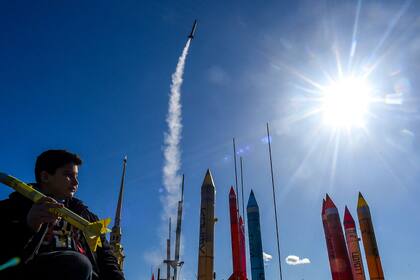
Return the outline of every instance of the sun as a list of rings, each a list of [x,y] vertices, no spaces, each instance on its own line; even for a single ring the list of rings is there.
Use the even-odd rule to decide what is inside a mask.
[[[348,77],[333,82],[328,86],[324,87],[322,91],[321,104],[321,110],[325,124],[337,128],[341,128],[364,127],[366,123],[366,118],[369,111],[369,106],[371,102],[371,88],[367,80],[360,78],[352,77]]]

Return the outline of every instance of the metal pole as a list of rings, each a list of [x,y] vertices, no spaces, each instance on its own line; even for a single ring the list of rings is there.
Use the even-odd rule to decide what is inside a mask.
[[[239,201],[238,196],[239,198],[238,187],[237,171],[236,154],[236,149],[235,138],[233,138],[233,143],[234,157],[234,161],[235,169],[234,167],[235,173],[235,187],[237,199],[237,205],[239,208]],[[238,212],[239,214],[239,209]]]
[[[272,158],[271,143],[270,135],[269,130],[269,125],[267,122],[267,132],[269,151],[270,164],[271,172],[272,190],[273,196],[274,210],[275,214],[276,234],[277,242],[278,260],[279,264],[280,278],[281,280],[283,279],[282,275],[281,258],[279,240],[279,230],[278,225],[277,206],[276,201],[275,188],[273,170]]]
[[[244,228],[245,226],[245,219],[244,208],[245,210],[244,205],[244,196],[243,179],[243,161],[241,156],[240,159],[240,168],[241,180],[241,184],[242,200],[242,215],[244,223]]]

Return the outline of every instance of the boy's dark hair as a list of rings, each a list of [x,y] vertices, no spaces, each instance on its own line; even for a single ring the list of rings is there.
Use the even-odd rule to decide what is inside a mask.
[[[65,150],[48,150],[38,155],[35,166],[35,176],[37,183],[41,183],[41,179],[40,175],[43,170],[52,175],[55,174],[56,170],[61,167],[65,166],[67,164],[72,163],[76,165],[81,165],[82,161],[80,157],[76,154],[69,152]]]

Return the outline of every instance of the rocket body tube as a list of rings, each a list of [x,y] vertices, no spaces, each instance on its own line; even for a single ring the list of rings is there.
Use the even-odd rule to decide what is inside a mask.
[[[359,239],[357,233],[356,226],[354,220],[349,211],[346,206],[344,217],[344,227],[349,256],[351,266],[354,280],[366,280],[363,265],[362,257],[359,244]]]
[[[326,218],[325,209],[325,199],[323,200],[322,211],[322,219],[324,231],[326,242],[328,257],[330,266],[330,270],[332,275],[332,280],[338,280],[338,277],[336,272],[335,271],[335,264],[334,259],[335,261],[335,256],[334,251],[332,245],[331,237],[328,231],[327,216]]]
[[[265,280],[264,264],[263,257],[262,240],[261,236],[260,221],[259,208],[253,192],[252,190],[247,205],[247,215],[248,233],[249,249],[250,253],[251,271],[252,280]]]
[[[360,228],[365,252],[368,269],[370,277],[370,280],[384,280],[384,276],[378,248],[374,231],[370,210],[368,205],[360,192],[359,195],[357,210]]]
[[[325,205],[325,212],[327,223],[328,232],[331,239],[332,250],[334,251],[334,258],[329,261],[333,263],[332,268],[333,279],[344,280],[353,280],[351,268],[343,232],[339,216],[338,210],[329,196],[327,194]]]
[[[239,242],[240,264],[240,272],[241,274],[243,279],[245,280],[247,279],[246,264],[246,256],[245,237],[245,230],[243,220],[241,216],[239,218]]]
[[[201,198],[200,219],[199,242],[198,271],[197,280],[213,280],[214,270],[214,230],[215,218],[214,214],[215,200],[215,186],[209,169],[207,171],[201,189]]]

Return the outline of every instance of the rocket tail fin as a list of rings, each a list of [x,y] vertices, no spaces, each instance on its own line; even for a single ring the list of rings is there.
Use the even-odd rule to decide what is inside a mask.
[[[109,218],[102,220],[90,223],[83,231],[84,234],[88,244],[90,248],[93,252],[95,252],[97,248],[97,246],[102,247],[101,239],[100,238],[102,234],[105,234],[110,231],[107,227],[111,221],[111,220],[112,219]]]

